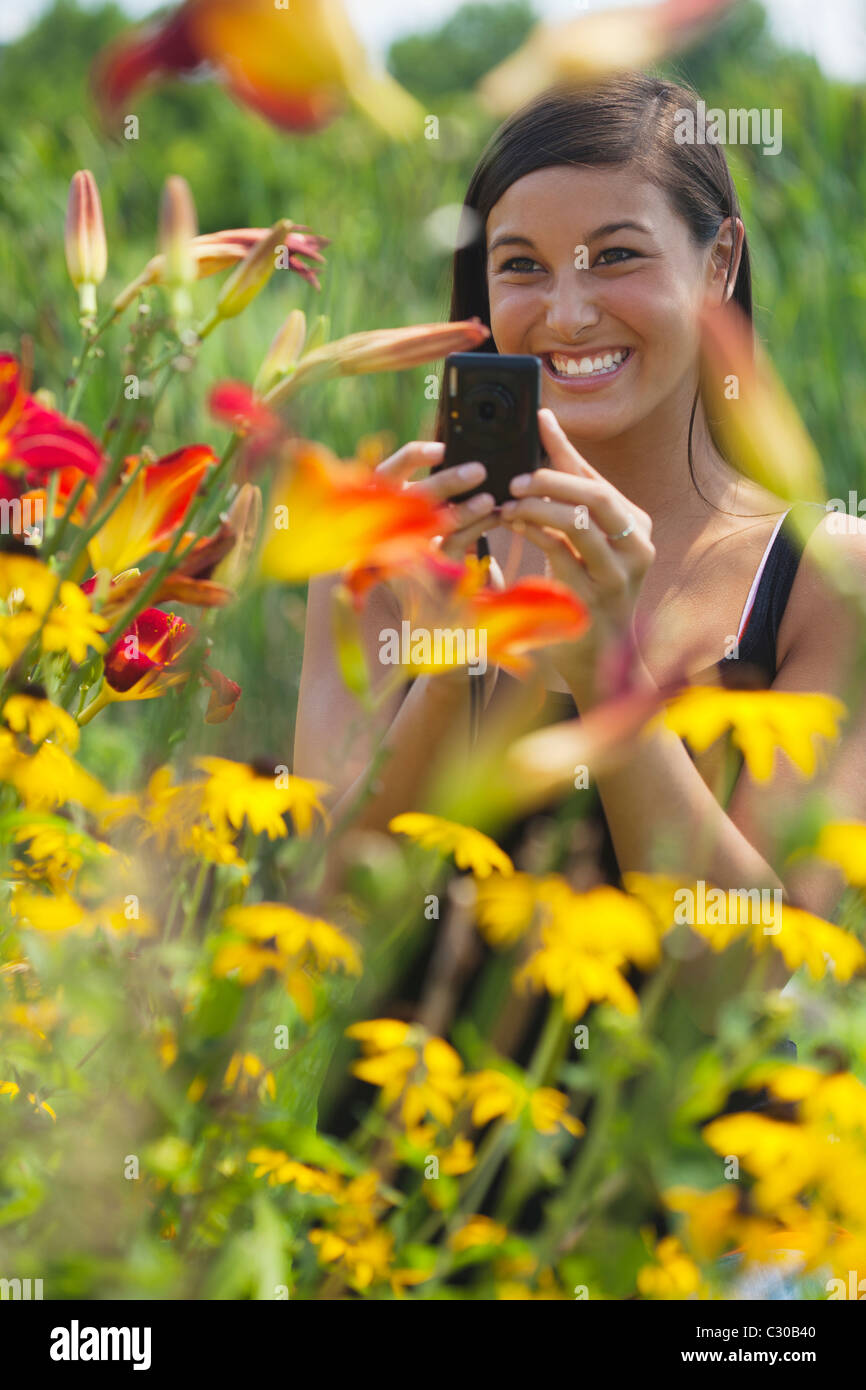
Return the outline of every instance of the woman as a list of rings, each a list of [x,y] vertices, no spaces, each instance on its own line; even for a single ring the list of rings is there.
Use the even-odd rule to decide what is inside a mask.
[[[747,237],[724,152],[715,144],[679,144],[674,137],[676,112],[696,105],[694,92],[649,76],[629,75],[592,90],[550,92],[505,122],[481,158],[464,201],[477,217],[478,237],[455,254],[451,319],[479,315],[493,334],[482,350],[539,355],[544,363],[540,428],[547,466],[512,483],[513,500],[497,509],[488,493],[452,506],[456,529],[441,543],[445,554],[460,559],[484,537],[507,579],[546,572],[571,588],[588,607],[593,622],[583,638],[547,652],[548,718],[586,714],[609,694],[612,657],[629,649],[633,684],[652,690],[686,674],[699,685],[726,671],[780,690],[846,694],[857,633],[811,558],[827,526],[823,507],[812,506],[813,531],[802,554],[782,523],[787,507],[731,469],[713,439],[700,389],[699,325],[702,312],[720,310],[731,298],[751,318],[751,275]],[[781,876],[774,834],[779,809],[792,810],[813,787],[780,758],[771,787],[757,786],[742,768],[726,805],[711,788],[719,748],[698,759],[670,732],[644,738],[622,767],[598,777],[598,791],[616,871],[657,870],[653,847],[664,841],[666,871],[721,887],[781,890],[799,906],[825,917],[833,912],[841,884],[831,870]],[[350,803],[363,784],[378,739],[387,754],[356,824],[381,830],[395,813],[422,808],[425,780],[441,742],[469,721],[469,682],[464,672],[417,680],[387,701],[373,730],[338,676],[330,638],[330,577],[311,584],[295,749],[295,772],[330,782],[337,802]],[[411,481],[443,458],[443,444],[412,442],[381,465],[382,473],[445,503],[484,479],[483,461]],[[711,1029],[715,1004],[745,979],[752,960],[741,950],[721,958],[704,953],[682,967],[679,989],[698,1025]],[[826,785],[838,818],[866,813],[866,733],[852,719]],[[378,633],[400,625],[400,591],[382,584],[371,596],[364,619],[371,668],[383,682],[389,670],[378,665]],[[849,566],[866,575],[866,545],[857,534],[833,537]],[[514,683],[488,671],[485,718]],[[781,986],[787,974],[776,952],[766,983]],[[589,525],[575,530],[575,508],[587,508]],[[345,755],[350,729],[362,735]]]

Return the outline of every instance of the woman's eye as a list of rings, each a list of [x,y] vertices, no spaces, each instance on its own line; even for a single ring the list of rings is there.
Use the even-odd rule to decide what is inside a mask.
[[[621,264],[628,260],[636,257],[638,253],[623,247],[609,248],[600,253],[597,262],[598,264],[609,265]]]
[[[534,268],[538,267],[538,263],[531,258],[527,257],[515,257],[505,262],[500,268],[500,273],[508,271],[516,273],[530,273]]]

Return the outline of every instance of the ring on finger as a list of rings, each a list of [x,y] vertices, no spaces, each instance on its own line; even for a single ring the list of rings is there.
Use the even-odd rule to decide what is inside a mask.
[[[627,523],[624,529],[620,532],[613,535],[607,535],[607,540],[612,543],[617,542],[626,538],[634,532],[636,528],[636,519],[632,513],[627,513]]]

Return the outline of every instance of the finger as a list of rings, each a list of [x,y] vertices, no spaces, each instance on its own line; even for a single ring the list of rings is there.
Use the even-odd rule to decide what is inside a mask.
[[[484,534],[498,525],[498,516],[490,515],[470,525],[463,527],[444,538],[441,547],[442,552],[450,558],[462,560],[470,549],[474,551],[478,541]]]
[[[603,481],[602,477],[571,444],[561,427],[552,410],[544,406],[538,413],[539,428],[543,447],[555,468],[564,472],[593,478]]]
[[[440,502],[467,492],[470,488],[479,486],[486,479],[486,468],[479,462],[474,461],[433,473],[428,477],[413,484],[422,494],[434,501]]]
[[[441,463],[444,457],[445,444],[437,442],[411,441],[377,466],[374,473],[394,481],[408,481],[412,475],[422,469],[428,469]]]
[[[519,522],[520,533],[545,554],[553,577],[570,587],[588,607],[593,601],[594,586],[580,557],[576,556],[562,534],[531,523]]]
[[[570,544],[585,563],[592,578],[599,584],[622,584],[626,573],[626,567],[618,550],[609,543],[605,534],[585,510],[544,498],[527,498],[517,502],[504,504],[500,511],[505,524],[517,521],[555,530]]]
[[[496,502],[491,493],[478,493],[463,503],[449,503],[445,509],[451,523],[452,532],[473,525],[483,517],[489,517],[496,509]]]

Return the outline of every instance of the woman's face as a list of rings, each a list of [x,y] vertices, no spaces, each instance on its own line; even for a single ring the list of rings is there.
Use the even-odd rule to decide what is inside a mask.
[[[716,284],[715,303],[720,298],[719,269],[709,249],[695,246],[685,221],[675,213],[663,192],[628,168],[580,168],[556,166],[533,172],[514,183],[492,209],[487,219],[488,279],[492,335],[500,353],[531,353],[543,359],[542,403],[553,409],[569,438],[589,442],[610,439],[646,420],[660,406],[681,396],[690,403],[695,388],[699,337],[698,315]]]

